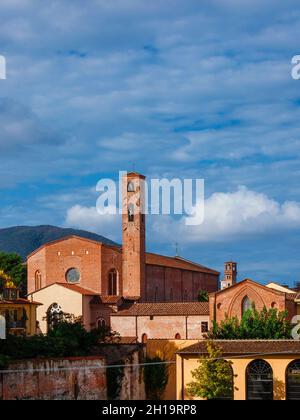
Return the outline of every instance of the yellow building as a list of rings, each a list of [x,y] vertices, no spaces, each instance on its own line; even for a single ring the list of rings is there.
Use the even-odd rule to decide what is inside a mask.
[[[300,400],[300,341],[296,340],[217,340],[214,342],[222,348],[224,359],[232,362],[234,389],[232,399],[237,400]],[[192,373],[199,365],[199,359],[207,355],[206,341],[200,341],[191,345],[178,350],[176,354],[176,399],[181,400],[192,399],[187,393],[187,385],[193,380]]]
[[[15,287],[13,283],[7,283],[3,291],[3,294],[0,298],[0,315],[5,319],[6,329],[10,334],[21,335],[32,335],[36,334],[37,328],[36,316],[37,308],[40,304],[36,302],[31,301],[19,297],[19,290]]]

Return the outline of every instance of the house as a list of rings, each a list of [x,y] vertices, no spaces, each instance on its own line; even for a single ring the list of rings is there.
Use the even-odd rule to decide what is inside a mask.
[[[32,301],[26,299],[20,298],[18,289],[11,281],[4,286],[3,293],[0,298],[0,315],[5,321],[6,330],[11,334],[18,335],[34,335],[37,331],[37,309],[41,304],[32,300]]]
[[[234,383],[234,389],[231,399],[238,400],[300,400],[300,341],[296,340],[216,340],[215,343],[222,349],[224,360],[232,362],[232,379]],[[199,365],[198,361],[203,357],[207,356],[207,349],[205,340],[200,342],[189,345],[177,351],[176,356],[176,399],[180,400],[191,399],[193,398],[187,394],[187,384],[193,381],[192,373]]]

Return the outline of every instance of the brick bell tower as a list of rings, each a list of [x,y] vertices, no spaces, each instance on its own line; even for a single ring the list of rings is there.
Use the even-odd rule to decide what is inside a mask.
[[[122,257],[123,297],[140,297],[143,301],[145,297],[145,213],[144,209],[145,201],[145,176],[134,172],[130,172],[122,178]]]
[[[235,262],[226,262],[225,265],[224,278],[221,282],[221,290],[225,289],[234,285],[237,281],[237,263]]]

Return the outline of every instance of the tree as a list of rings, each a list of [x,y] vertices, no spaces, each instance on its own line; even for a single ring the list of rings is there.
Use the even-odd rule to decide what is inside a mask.
[[[194,380],[187,385],[187,391],[190,396],[203,398],[208,400],[219,399],[232,399],[234,385],[233,384],[234,380],[232,368],[232,362],[227,361],[222,358],[222,349],[213,342],[208,340],[207,345],[207,350],[208,354],[198,361],[199,367],[191,372]]]
[[[144,374],[144,379],[146,395],[148,400],[161,400],[163,394],[167,385],[169,377],[168,367],[160,357],[157,356],[153,358],[146,357],[145,361]]]
[[[275,309],[272,308],[268,310],[265,306],[261,312],[259,312],[254,308],[248,310],[243,313],[241,320],[236,317],[229,318],[227,315],[225,320],[218,324],[214,321],[212,330],[208,335],[210,339],[280,339],[290,339],[291,337],[292,326],[287,319],[288,314],[287,311],[279,312]]]
[[[209,301],[209,297],[208,292],[204,290],[200,290],[198,293],[198,301],[201,302],[207,302]]]
[[[22,263],[22,259],[18,254],[12,253],[8,253],[0,252],[0,268],[14,283],[21,291],[22,296],[26,295],[27,283],[27,273],[26,266]],[[0,286],[1,288],[1,283]]]

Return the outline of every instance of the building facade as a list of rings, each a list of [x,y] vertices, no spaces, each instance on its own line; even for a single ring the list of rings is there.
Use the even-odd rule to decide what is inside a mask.
[[[199,264],[184,259],[180,257],[168,257],[152,253],[147,253],[145,244],[146,236],[146,220],[144,212],[145,199],[144,188],[145,176],[135,173],[130,173],[122,179],[123,206],[122,217],[122,246],[114,246],[75,236],[69,237],[46,244],[28,256],[27,262],[28,272],[28,291],[30,299],[34,300],[38,299],[44,304],[38,315],[41,325],[51,305],[55,304],[65,312],[72,310],[72,306],[66,303],[74,300],[74,312],[78,305],[78,287],[82,292],[82,314],[87,329],[93,328],[102,318],[109,326],[110,322],[110,315],[120,310],[126,309],[135,302],[143,303],[178,302],[197,302],[199,291],[213,292],[218,290],[219,278],[219,272]],[[61,296],[67,293],[60,285],[68,285],[69,301]],[[59,286],[60,293],[56,295],[52,292],[57,289],[54,285]],[[50,304],[52,297],[54,301]]]
[[[216,340],[215,343],[222,348],[224,360],[232,362],[232,378],[234,386],[233,393],[230,399],[237,400],[300,400],[300,341],[290,340]],[[205,340],[185,347],[177,351],[176,356],[176,400],[194,399],[187,393],[187,385],[193,381],[192,372],[199,366],[198,361],[202,356],[207,356],[207,350]]]

